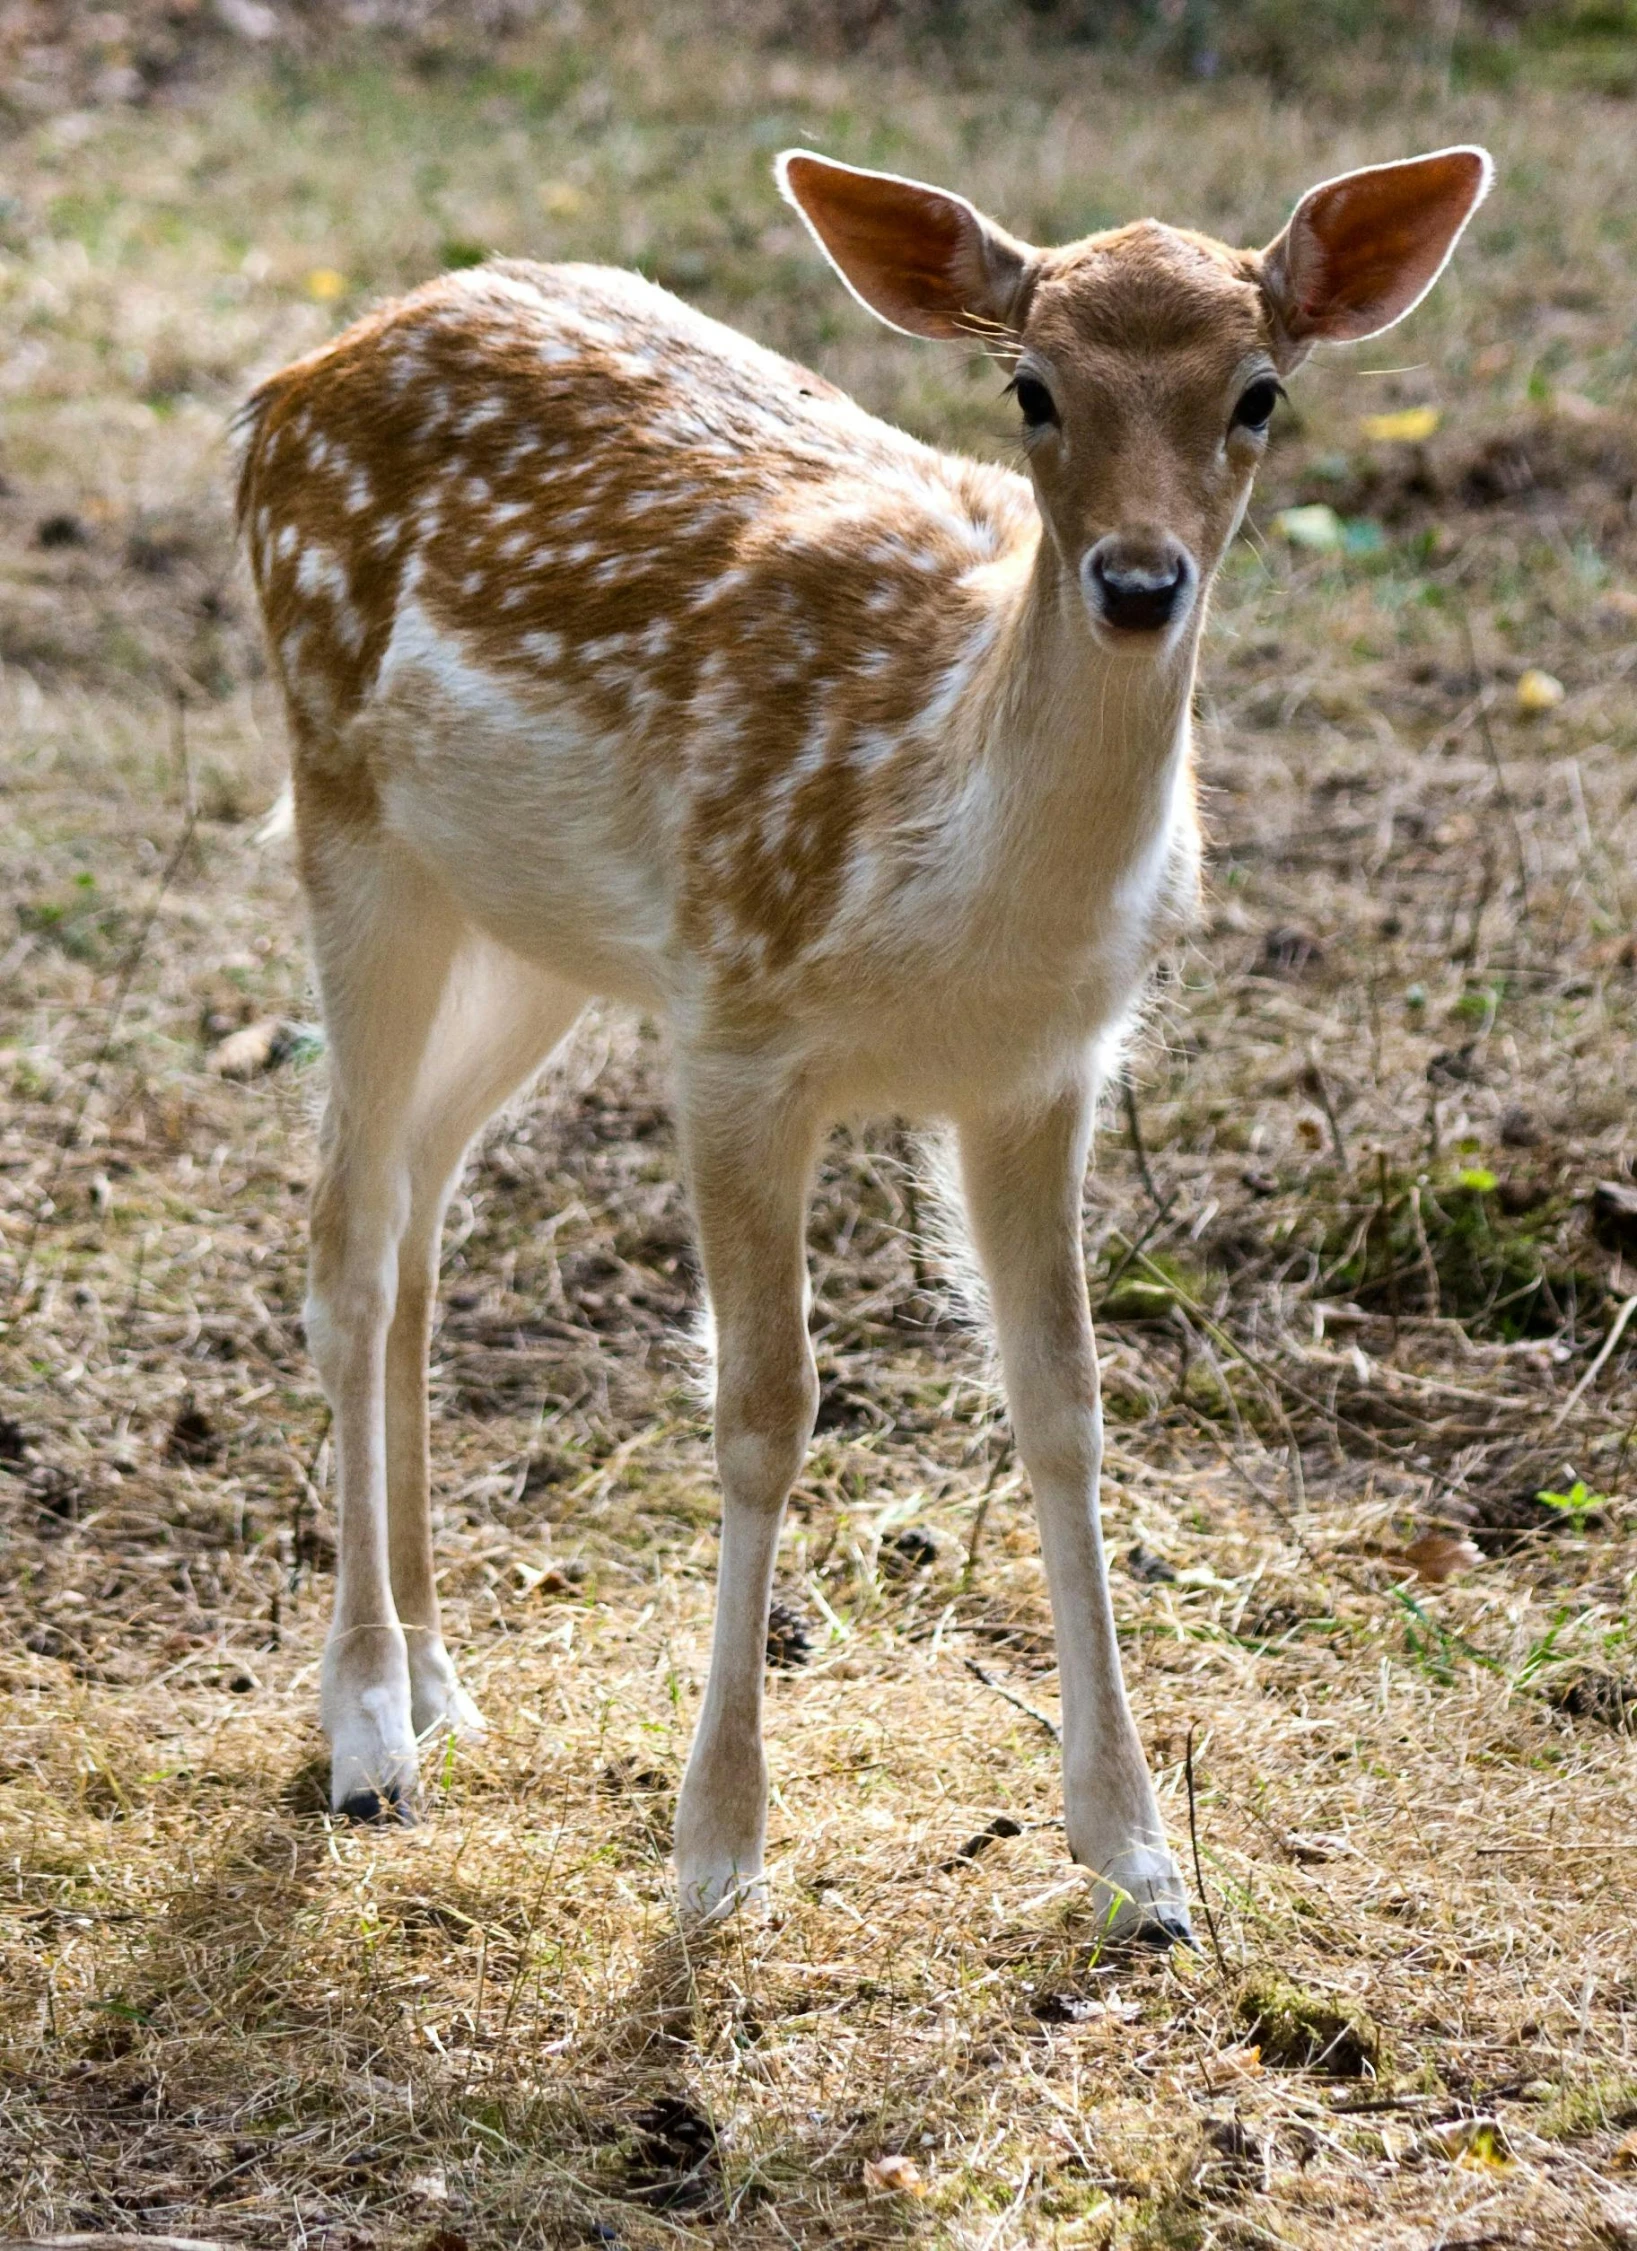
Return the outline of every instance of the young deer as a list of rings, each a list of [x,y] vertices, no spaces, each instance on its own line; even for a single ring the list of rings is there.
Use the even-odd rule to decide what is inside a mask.
[[[360,1819],[413,1810],[419,1742],[481,1725],[442,1642],[429,1526],[426,1361],[443,1213],[472,1135],[559,1045],[592,993],[664,1013],[674,1041],[681,1136],[717,1336],[716,1444],[725,1509],[713,1657],[675,1829],[683,1906],[709,1914],[758,1881],[767,1779],[760,1734],[766,1615],[782,1511],[814,1426],[817,1386],[806,1326],[804,1199],[819,1137],[839,1114],[885,1108],[954,1122],[968,1217],[990,1290],[1013,1426],[1035,1493],[1060,1646],[1067,1837],[1117,1931],[1186,1938],[1187,1908],[1122,1683],[1097,1513],[1101,1419],[1079,1223],[1097,1085],[1162,940],[1188,917],[1198,862],[1188,714],[1207,586],[1244,512],[1281,381],[1315,343],[1374,336],[1429,289],[1491,178],[1482,150],[1454,148],[1321,184],[1261,253],[1145,221],[1054,250],[1028,248],[952,193],[790,151],[777,179],[850,289],[889,325],[921,337],[980,341],[1009,356],[1027,475],[938,454],[867,415],[842,393],[626,272],[499,262],[434,281],[268,381],[247,404],[240,509],[292,733],[297,829],[332,1070],[313,1214],[308,1336],[336,1421],[340,1562],[322,1689],[337,1809]]]

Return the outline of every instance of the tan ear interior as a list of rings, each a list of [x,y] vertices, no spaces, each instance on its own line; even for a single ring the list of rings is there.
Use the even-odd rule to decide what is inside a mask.
[[[784,153],[775,167],[779,183],[852,293],[887,324],[923,337],[952,339],[1007,326],[1028,256],[1026,248],[981,216],[964,199],[940,189],[894,176],[856,169],[799,150]]]
[[[1420,301],[1440,273],[1471,214],[1487,191],[1492,171],[1485,151],[1458,147],[1401,163],[1362,170],[1316,187],[1303,199],[1285,232],[1265,253],[1265,274],[1285,331],[1297,342],[1359,340],[1393,325]]]

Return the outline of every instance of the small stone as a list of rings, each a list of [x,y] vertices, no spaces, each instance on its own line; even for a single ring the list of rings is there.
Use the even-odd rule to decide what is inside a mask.
[[[1177,1575],[1176,1569],[1162,1556],[1154,1553],[1138,1542],[1127,1552],[1126,1567],[1131,1577],[1145,1583],[1175,1582]]]

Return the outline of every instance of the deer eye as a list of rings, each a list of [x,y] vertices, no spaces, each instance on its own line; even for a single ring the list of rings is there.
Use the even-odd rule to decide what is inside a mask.
[[[1027,374],[1016,378],[1010,387],[1015,394],[1026,428],[1034,429],[1057,423],[1058,415],[1052,396],[1044,383]]]
[[[1230,428],[1244,428],[1258,434],[1265,431],[1278,400],[1285,395],[1281,386],[1274,378],[1261,378],[1249,385],[1240,398],[1232,415]]]

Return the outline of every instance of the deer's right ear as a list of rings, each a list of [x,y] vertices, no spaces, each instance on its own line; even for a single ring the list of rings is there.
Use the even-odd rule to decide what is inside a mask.
[[[802,150],[788,150],[775,160],[776,180],[852,293],[888,325],[918,336],[945,339],[1016,333],[1020,327],[1036,254],[952,193],[893,175],[855,169]]]

